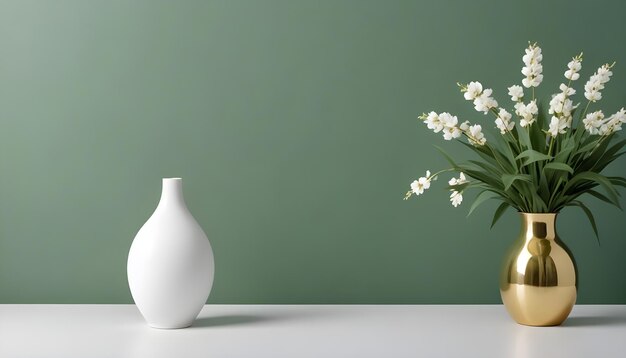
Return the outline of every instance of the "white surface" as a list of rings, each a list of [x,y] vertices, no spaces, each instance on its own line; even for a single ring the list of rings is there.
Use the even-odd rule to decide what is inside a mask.
[[[129,254],[127,268],[129,285],[134,301],[150,326],[162,328],[175,328],[188,327],[200,312],[207,300],[212,286],[214,274],[214,261],[212,249],[205,233],[189,211],[184,201],[181,178],[164,178],[161,199],[155,211],[139,231],[133,241]]]
[[[134,305],[0,305],[0,358],[25,357],[152,357],[287,357],[291,358],[308,357],[324,358],[329,357],[514,357],[626,357],[626,306],[576,306],[570,318],[560,327],[535,328],[517,325],[507,315],[502,306],[360,305],[206,305],[192,327],[178,330],[161,330],[148,327]]]

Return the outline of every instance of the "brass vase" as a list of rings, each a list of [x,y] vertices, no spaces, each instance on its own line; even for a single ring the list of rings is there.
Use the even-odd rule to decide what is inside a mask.
[[[569,251],[560,240],[555,230],[555,222],[557,214],[548,214],[520,213],[522,221],[522,228],[519,236],[505,260],[501,274],[500,285],[500,291],[502,300],[511,317],[520,324],[532,326],[550,326],[559,325],[567,318],[573,307],[577,296],[575,263]]]

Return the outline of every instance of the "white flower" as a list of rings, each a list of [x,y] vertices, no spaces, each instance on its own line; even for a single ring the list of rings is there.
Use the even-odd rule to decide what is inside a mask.
[[[533,63],[537,63],[541,62],[542,58],[542,53],[541,48],[539,48],[536,44],[530,44],[529,42],[529,45],[527,49],[525,49],[525,54],[523,57],[523,61],[527,66]]]
[[[459,84],[466,100],[473,101],[474,107],[478,112],[482,112],[486,114],[493,108],[498,107],[498,102],[490,95],[494,92],[491,88],[487,88],[483,90],[483,86],[480,82],[474,81],[476,82],[471,82],[466,86]]]
[[[538,87],[541,82],[542,82],[543,76],[544,75],[537,75],[537,76],[530,78],[525,78],[522,80],[522,84],[526,87],[528,88],[533,87]]]
[[[599,130],[599,134],[605,136],[614,133],[614,132],[622,130],[622,124],[626,123],[626,111],[623,107],[621,110],[614,114],[604,121]]]
[[[539,86],[543,78],[542,72],[543,68],[541,64],[542,56],[541,52],[541,48],[534,44],[529,44],[529,47],[525,50],[525,54],[523,57],[523,61],[525,65],[522,69],[522,74],[526,77],[522,80],[522,84],[527,88]]]
[[[549,104],[549,112],[550,114],[559,113],[561,109],[565,97],[564,93],[554,94]]]
[[[466,121],[462,123],[459,128],[464,132],[468,131],[469,130],[470,122],[468,121]]]
[[[514,127],[515,126],[514,122],[511,121],[512,115],[503,108],[500,108],[498,114],[498,118],[496,118],[495,123],[498,129],[500,130],[501,134],[505,134],[507,131],[511,131]]]
[[[505,134],[509,131],[511,131],[514,127],[514,123],[512,122],[506,122],[504,121],[500,118],[496,118],[495,123],[501,134]]]
[[[427,124],[427,127],[437,133],[443,129],[443,125],[439,118],[439,116],[436,112],[432,111],[426,116],[426,117],[423,122]]]
[[[491,96],[492,92],[492,89],[485,89],[480,95],[474,99],[473,103],[475,107],[476,111],[482,112],[486,115],[490,109],[498,106],[497,101]]]
[[[463,172],[462,173],[461,171],[460,176],[458,179],[453,177],[448,182],[450,186],[454,186],[466,183],[468,182]]]
[[[450,200],[453,206],[455,207],[459,206],[462,203],[463,199],[462,193],[455,190],[453,190],[451,195],[450,196]]]
[[[623,108],[620,109],[620,110],[610,117],[614,117],[614,119],[618,121],[622,124],[626,124],[626,110]]]
[[[531,64],[526,64],[526,66],[522,68],[521,73],[528,77],[533,76],[542,69],[542,65],[535,63]]]
[[[443,112],[439,114],[432,111],[427,114],[423,114],[418,118],[422,119],[429,129],[432,129],[435,133],[442,132],[443,136],[445,140],[450,140],[455,138],[459,138],[462,134],[463,130],[457,126],[458,122],[458,118],[455,116],[447,112]],[[463,124],[460,126],[463,127]]]
[[[566,129],[569,128],[569,123],[567,123],[567,120],[562,119],[555,116],[553,116],[549,125],[548,133],[549,132],[555,138],[558,134],[562,134],[566,133]]]
[[[562,83],[559,88],[566,96],[571,96],[575,94],[576,92],[575,90],[567,85]]]
[[[482,112],[486,114],[489,110],[489,108],[486,103],[485,103],[481,97],[477,97],[479,98],[474,99],[474,107],[476,111]]]
[[[492,96],[492,89],[484,89],[480,82],[475,81],[470,83],[465,87],[461,85],[461,91],[464,92],[464,99],[472,101],[477,111],[487,114],[489,110],[498,106],[497,102]]]
[[[426,170],[426,177],[421,177],[417,180],[413,181],[410,186],[412,191],[415,195],[419,195],[424,193],[424,191],[430,187],[431,175],[430,171]]]
[[[512,116],[506,109],[502,108],[500,108],[498,113],[499,117],[503,119],[503,120],[507,122],[511,120]]]
[[[413,181],[410,186],[411,187],[411,191],[416,195],[419,195],[423,193],[425,189],[424,186],[424,184],[428,184],[421,180],[424,178],[420,178],[420,180],[417,180]]]
[[[602,111],[595,111],[597,112],[588,113],[584,119],[583,118],[583,123],[585,128],[591,135],[600,134],[600,129],[603,123],[604,115]]]
[[[581,61],[578,56],[577,58],[573,58],[573,60],[568,63],[568,68],[573,71],[576,72],[580,71],[580,70],[582,67]]]
[[[520,126],[525,127],[531,125],[535,122],[535,115],[538,114],[538,108],[536,104],[536,100],[532,100],[529,104],[525,105],[524,103],[520,102],[515,105],[516,114],[521,117],[520,122]]]
[[[442,124],[443,132],[443,136],[445,140],[449,140],[460,137],[462,133],[458,126],[457,128],[458,121],[458,117],[454,116],[447,112],[442,112],[444,113],[439,114],[439,119]]]
[[[604,83],[608,82],[613,73],[609,70],[612,66],[613,65],[605,64],[597,70],[597,73],[600,77]]]
[[[571,111],[579,106],[577,105],[573,105],[573,102],[567,97],[566,93],[562,92],[554,95],[553,96],[550,102],[549,113],[553,114],[557,113],[568,117],[571,116]]]
[[[482,85],[481,83],[476,81],[477,82],[471,82],[467,85],[467,89],[464,94],[464,98],[467,100],[473,100],[479,96],[480,96],[483,90]]]
[[[589,80],[585,85],[585,91],[584,96],[590,101],[594,102],[600,100],[602,96],[600,91],[604,88],[604,86],[597,75],[592,75]]]
[[[511,97],[511,101],[517,102],[522,100],[524,95],[522,87],[518,85],[514,85],[508,88],[508,93]]]
[[[475,145],[476,146],[480,146],[485,145],[486,141],[482,132],[482,128],[480,125],[476,124],[469,127],[469,131],[468,138],[471,144]]]
[[[568,85],[563,83],[559,86],[561,93],[554,94],[549,104],[549,108],[548,112],[553,115],[548,131],[553,136],[565,133],[567,129],[571,126],[572,120],[572,111],[579,105],[574,105],[571,99],[567,98],[577,93],[574,89],[570,87],[568,81]],[[565,74],[566,78],[573,80],[579,76],[576,72],[581,68],[582,53],[568,63],[569,70]]]
[[[457,127],[445,127],[443,130],[443,134],[444,140],[451,140],[460,137],[462,133],[460,129]]]
[[[564,76],[568,79],[572,80],[573,81],[577,80],[580,76],[580,74],[572,71],[573,70],[567,70],[566,72],[565,70]]]
[[[611,127],[608,122],[604,122],[601,126],[599,130],[599,135],[604,136],[608,135],[614,132],[615,128]],[[621,127],[620,125],[620,129],[621,131]]]
[[[458,117],[454,116],[447,112],[442,112],[438,117],[442,124],[445,128],[450,128],[455,127],[458,123]]]
[[[564,73],[564,77],[569,80],[571,81],[575,81],[579,79],[580,75],[578,72],[582,67],[582,52],[581,54],[573,58],[568,64],[568,70]]]
[[[605,64],[598,69],[590,78],[587,82],[584,87],[585,91],[585,96],[589,101],[596,102],[602,98],[601,91],[606,83],[609,82],[612,72],[610,69],[613,65]]]

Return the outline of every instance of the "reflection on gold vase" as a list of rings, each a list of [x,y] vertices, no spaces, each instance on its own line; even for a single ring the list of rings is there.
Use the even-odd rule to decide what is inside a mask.
[[[511,317],[520,324],[534,326],[547,326],[560,325],[568,316],[571,311],[576,300],[576,270],[575,263],[568,250],[560,240],[555,230],[555,222],[557,214],[546,214],[520,213],[522,220],[522,229],[519,237],[505,260],[501,274],[500,289],[502,300]]]

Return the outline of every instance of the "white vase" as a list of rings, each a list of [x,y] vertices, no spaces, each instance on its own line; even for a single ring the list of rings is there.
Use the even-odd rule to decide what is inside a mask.
[[[190,326],[205,304],[212,286],[214,275],[214,260],[211,246],[204,232],[188,210],[183,197],[181,178],[164,178],[161,199],[154,213],[138,232],[130,248],[127,267],[128,281],[132,296],[139,310],[149,325],[156,328],[172,329]]]

